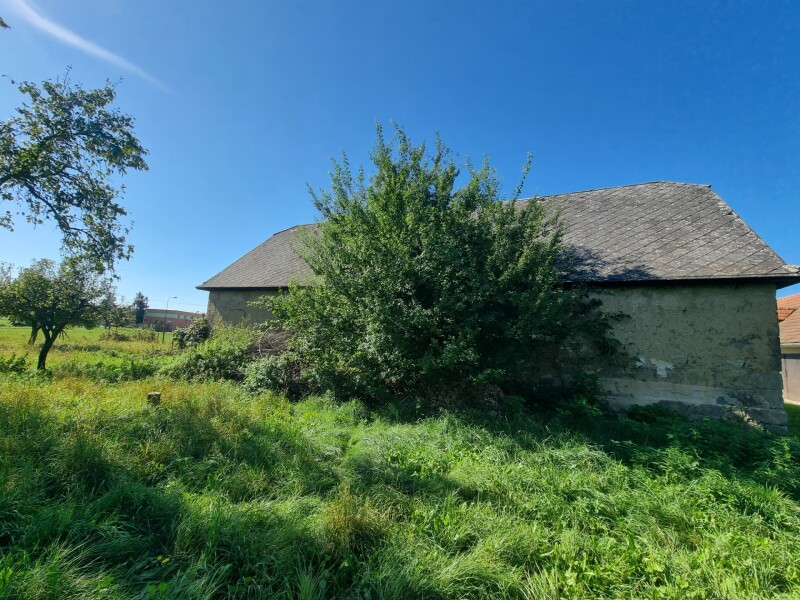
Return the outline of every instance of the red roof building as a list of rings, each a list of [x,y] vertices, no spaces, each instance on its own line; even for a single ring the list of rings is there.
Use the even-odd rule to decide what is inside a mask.
[[[160,309],[147,308],[144,319],[143,325],[153,327],[158,331],[162,331],[171,332],[178,328],[183,328],[189,326],[196,321],[205,317],[204,313],[184,311],[170,309],[167,311]]]
[[[782,369],[784,385],[784,399],[793,402],[800,402],[800,293],[777,300],[782,362]]]

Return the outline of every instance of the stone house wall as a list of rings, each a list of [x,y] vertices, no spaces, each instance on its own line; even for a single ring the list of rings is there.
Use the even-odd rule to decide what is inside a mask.
[[[271,313],[266,309],[252,307],[247,304],[264,296],[276,295],[277,291],[257,290],[210,290],[207,311],[207,319],[212,325],[222,322],[232,324],[256,324],[264,322],[272,318]]]
[[[694,417],[709,416],[723,418],[738,415],[776,432],[787,432],[787,419],[782,396],[781,356],[776,311],[775,286],[768,283],[727,285],[699,283],[682,285],[654,285],[621,287],[600,296],[604,310],[622,312],[629,316],[615,326],[615,336],[624,347],[622,365],[600,370],[600,379],[608,394],[609,403],[616,407],[660,403]]]

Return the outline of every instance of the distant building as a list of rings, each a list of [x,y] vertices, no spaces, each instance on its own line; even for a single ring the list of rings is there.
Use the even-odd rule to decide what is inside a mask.
[[[800,402],[800,293],[777,300],[780,336],[784,390],[784,399],[795,402]]]
[[[205,313],[174,310],[170,309],[167,313],[164,309],[159,309],[147,308],[145,314],[143,325],[153,327],[158,331],[164,331],[169,332],[174,331],[174,329],[187,327],[196,321],[205,317]]]

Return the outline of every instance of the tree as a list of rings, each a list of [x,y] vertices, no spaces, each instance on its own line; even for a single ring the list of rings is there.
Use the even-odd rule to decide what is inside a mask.
[[[436,394],[443,390],[499,388],[509,394],[531,389],[536,372],[566,349],[583,347],[588,341],[606,345],[609,324],[585,290],[566,281],[570,271],[558,218],[537,201],[517,202],[522,183],[508,201],[501,201],[498,181],[487,160],[479,170],[468,164],[466,182],[458,188],[459,171],[448,150],[439,140],[432,155],[424,145],[414,146],[401,128],[396,129],[396,143],[387,143],[378,127],[378,139],[371,156],[375,170],[368,183],[362,169],[354,177],[345,158],[334,163],[331,190],[311,194],[322,219],[318,227],[307,234],[299,251],[316,276],[315,281],[292,286],[289,293],[266,301],[276,317],[274,325],[294,332],[288,348],[296,354],[303,376],[320,387],[363,396]]]
[[[68,72],[63,78],[38,85],[24,81],[19,86],[19,91],[29,99],[16,111],[17,115],[0,123],[0,202],[18,204],[20,214],[30,223],[39,224],[52,219],[61,231],[65,251],[91,260],[94,268],[101,271],[114,268],[115,261],[129,258],[134,248],[125,241],[130,228],[122,222],[127,213],[118,201],[123,188],[117,186],[117,179],[130,169],[147,170],[146,152],[133,132],[133,118],[113,107],[117,89],[110,82],[100,89],[86,90],[70,81]],[[0,215],[0,227],[13,229],[12,211]]]
[[[48,259],[35,261],[30,267],[21,270],[16,278],[2,282],[0,286],[0,313],[17,322],[25,323],[40,331],[44,336],[38,359],[37,368],[43,371],[46,367],[46,358],[56,339],[69,326],[93,327],[100,317],[99,302],[108,288],[108,282],[100,277],[91,265],[77,260],[65,260],[59,265]]]
[[[100,321],[106,329],[118,328],[131,323],[132,319],[131,310],[125,305],[124,300],[118,301],[116,288],[110,281],[106,281],[106,288],[98,304],[98,310]]]
[[[140,292],[135,295],[131,308],[135,314],[135,321],[136,325],[141,325],[144,321],[146,310],[149,305],[149,299]]]

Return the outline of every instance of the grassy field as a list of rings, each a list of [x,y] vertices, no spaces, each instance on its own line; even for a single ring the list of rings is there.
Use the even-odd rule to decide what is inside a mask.
[[[293,403],[271,395],[253,396],[231,383],[169,381],[153,374],[166,359],[159,344],[100,341],[94,332],[74,332],[54,349],[51,376],[0,374],[0,598],[781,598],[800,598],[800,407],[791,407],[793,435],[782,438],[717,422],[688,423],[666,412],[640,411],[621,418],[606,417],[578,404],[548,414],[529,414],[511,405],[503,415],[445,414],[426,417],[394,406],[375,411],[356,402],[336,405],[321,397]],[[22,351],[27,335],[25,330],[0,327],[0,356]],[[162,403],[149,405],[147,392],[161,391]],[[127,361],[138,367],[114,367]]]

